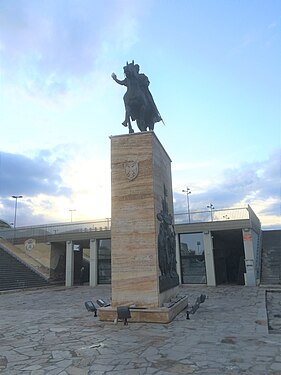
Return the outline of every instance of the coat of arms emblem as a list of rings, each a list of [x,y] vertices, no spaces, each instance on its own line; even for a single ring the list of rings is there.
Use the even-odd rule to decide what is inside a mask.
[[[34,248],[36,243],[35,239],[29,239],[24,242],[24,243],[26,250],[30,251],[34,249],[32,248]]]
[[[135,179],[138,175],[138,162],[136,161],[128,161],[124,164],[125,172],[125,173],[129,181],[131,181]]]

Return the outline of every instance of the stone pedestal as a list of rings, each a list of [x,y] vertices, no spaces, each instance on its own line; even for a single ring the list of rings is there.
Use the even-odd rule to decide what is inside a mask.
[[[111,319],[113,310],[118,306],[129,306],[133,305],[139,309],[134,315],[137,321],[148,321],[141,316],[142,308],[149,321],[154,321],[149,311],[153,311],[155,316],[166,308],[162,305],[177,296],[179,280],[176,270],[175,251],[175,235],[173,225],[173,206],[171,168],[171,160],[154,133],[155,132],[143,132],[139,133],[111,137],[111,161],[112,213],[111,232],[112,286],[112,306],[108,309],[100,309],[100,319],[106,320],[106,310],[111,310]],[[166,311],[165,323],[175,315]]]

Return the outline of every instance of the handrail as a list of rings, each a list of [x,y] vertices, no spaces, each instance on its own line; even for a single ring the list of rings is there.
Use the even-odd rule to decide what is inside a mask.
[[[240,208],[216,209],[212,209],[212,213],[210,210],[197,211],[193,211],[181,213],[177,213],[174,215],[175,219],[175,224],[196,223],[202,223],[214,221],[215,222],[219,221],[238,220],[244,220],[250,218],[250,214],[248,208],[244,207]]]
[[[85,232],[111,230],[111,218],[104,218],[106,219],[101,219],[79,222],[58,223],[29,226],[25,226],[14,228],[6,228],[0,229],[0,237],[14,241],[21,238],[44,238],[47,242],[49,237],[53,237],[56,235],[61,235]],[[181,213],[175,213],[174,218],[175,224],[198,223],[203,223],[213,221],[215,222],[220,221],[242,220],[249,219],[257,223],[258,219],[250,206],[242,208],[214,209],[211,212],[207,210],[201,211],[193,211]]]
[[[111,229],[111,219],[109,218],[104,219],[81,222],[61,223],[30,226],[26,226],[14,228],[10,228],[0,229],[0,237],[14,241],[21,238],[37,238],[39,237],[44,239],[47,241],[49,237],[57,235],[65,235],[69,234],[96,231],[102,231]]]

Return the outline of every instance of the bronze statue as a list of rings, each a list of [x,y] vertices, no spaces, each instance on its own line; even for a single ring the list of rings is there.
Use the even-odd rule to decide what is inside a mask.
[[[173,216],[169,213],[167,199],[166,201],[167,194],[167,190],[164,184],[164,195],[162,199],[162,210],[157,214],[157,218],[160,223],[159,227],[158,238],[158,253],[159,267],[161,274],[159,277],[159,287],[161,292],[174,287],[179,284],[179,277],[177,273],[176,262],[176,235],[173,222]]]
[[[129,128],[129,133],[133,133],[134,131],[131,124],[131,120],[137,122],[137,125],[140,131],[154,130],[154,125],[156,122],[163,121],[160,115],[149,89],[149,85],[150,83],[147,76],[143,73],[139,73],[139,65],[133,62],[125,64],[124,69],[125,79],[121,80],[118,79],[115,73],[112,73],[113,80],[119,84],[127,87],[127,90],[123,98],[125,107],[125,119],[122,125]]]

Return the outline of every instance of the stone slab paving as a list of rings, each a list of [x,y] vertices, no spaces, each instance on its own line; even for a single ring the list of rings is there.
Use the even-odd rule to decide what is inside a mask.
[[[266,298],[268,317],[268,321],[269,333],[277,333],[281,334],[281,290],[268,289],[266,293]]]
[[[70,288],[59,287],[0,294],[0,373],[12,375],[22,374],[27,375],[164,375],[178,374],[223,375],[245,374],[250,375],[281,375],[281,334],[268,334],[264,288],[236,286],[218,287],[183,287],[180,292],[188,294],[191,305],[201,293],[207,294],[207,298],[194,315],[187,321],[185,312],[180,313],[172,323],[165,324],[130,323],[125,327],[121,321],[116,325],[110,322],[101,322],[85,309],[84,302],[88,300],[94,301],[99,298],[110,300],[110,286],[98,286],[94,288],[81,286]]]

